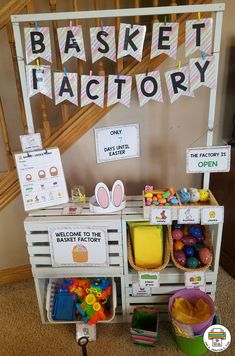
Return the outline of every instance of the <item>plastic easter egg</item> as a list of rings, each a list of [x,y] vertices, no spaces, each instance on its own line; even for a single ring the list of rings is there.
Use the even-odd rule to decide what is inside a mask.
[[[197,243],[197,239],[196,238],[189,235],[187,236],[183,236],[181,240],[186,246],[193,246]]]
[[[202,235],[203,236],[198,236],[197,239],[197,243],[202,243],[205,239],[206,238]]]
[[[198,202],[200,198],[200,194],[198,190],[199,189],[194,188],[190,188],[189,190],[190,196],[190,202]]]
[[[158,201],[157,197],[155,196],[153,196],[152,200],[154,201]]]
[[[145,194],[145,198],[152,198],[153,196],[154,195],[150,192],[149,192]]]
[[[183,235],[186,235],[184,236],[189,235],[188,227],[186,224],[183,229]]]
[[[173,195],[169,195],[167,199],[168,202],[175,197]]]
[[[200,249],[201,249],[206,246],[202,243],[196,243],[198,244],[194,245],[195,252],[198,253],[199,253]]]
[[[209,199],[209,191],[204,189],[199,189],[200,199],[201,202],[208,201]]]
[[[151,202],[152,202],[152,198],[146,198],[146,201]]]
[[[182,230],[178,229],[176,229],[172,231],[172,238],[175,240],[179,240],[183,237],[183,233]]]
[[[173,197],[170,201],[171,204],[174,205],[178,205],[179,203],[178,199],[175,197]]]
[[[158,192],[157,197],[158,200],[162,198],[162,194],[159,194]]]
[[[163,193],[162,197],[166,199],[171,195],[169,191],[167,191]]]
[[[151,202],[147,201],[145,202],[146,206],[150,206],[151,204]]]
[[[187,189],[188,188],[181,188],[178,192],[179,197],[182,203],[185,204],[189,202],[190,200],[190,194]]]
[[[206,247],[204,247],[200,249],[199,252],[199,257],[202,263],[206,265],[207,264],[210,262],[211,258],[211,255],[212,257],[210,250]]]
[[[193,247],[191,246],[186,246],[184,249],[185,255],[188,257],[193,257],[195,255],[195,251]]]
[[[177,263],[178,263],[183,266],[187,265],[186,264],[186,258],[185,254],[182,250],[180,251],[174,251],[174,257]]]
[[[166,202],[168,203],[165,203],[165,206],[170,206],[170,203]]]
[[[198,267],[198,259],[195,257],[190,257],[188,258],[187,259],[187,267],[193,269]]]
[[[159,202],[157,201],[153,201],[152,204],[155,205],[159,205]]]
[[[176,193],[175,189],[172,187],[170,187],[169,190],[170,194],[174,196]]]
[[[165,198],[161,198],[160,200],[159,198],[159,203],[161,204],[165,204],[167,202]]]
[[[176,241],[175,241],[174,245],[174,249],[175,251],[179,251],[183,249],[184,247],[184,243],[180,240]]]
[[[193,236],[194,237],[198,238],[198,237],[202,236],[202,228],[199,226],[193,225],[189,227],[189,234]]]
[[[173,229],[178,229],[182,230],[184,226],[183,224],[179,224],[176,222],[174,223],[173,224]]]

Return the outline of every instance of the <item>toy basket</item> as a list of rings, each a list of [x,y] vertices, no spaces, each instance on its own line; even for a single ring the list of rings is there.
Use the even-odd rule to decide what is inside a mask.
[[[204,271],[208,269],[211,265],[213,258],[213,249],[211,237],[211,234],[209,226],[205,226],[207,225],[203,226],[203,234],[205,238],[204,243],[206,247],[208,247],[211,252],[211,256],[210,260],[208,264],[201,267],[200,267],[193,269],[188,268],[181,265],[175,260],[174,255],[173,242],[171,226],[169,228],[169,237],[170,249],[171,257],[172,261],[177,268],[185,272],[202,271]]]
[[[163,229],[164,247],[164,260],[162,265],[158,267],[154,268],[143,268],[136,265],[135,266],[132,244],[130,236],[130,234],[128,234],[128,260],[132,268],[139,272],[146,271],[158,272],[164,269],[168,265],[170,258],[170,252],[169,237],[170,231],[167,226],[166,228],[165,225]]]
[[[79,318],[76,320],[70,321],[64,320],[54,320],[52,317],[54,302],[55,295],[56,293],[57,287],[63,283],[63,278],[58,278],[56,279],[50,279],[47,287],[46,308],[48,321],[51,323],[80,323],[84,324],[83,320]],[[107,323],[113,320],[115,316],[115,310],[117,305],[116,288],[116,284],[114,280],[114,278],[110,278],[112,287],[112,299],[110,312],[106,320],[102,320],[97,322],[100,323]]]

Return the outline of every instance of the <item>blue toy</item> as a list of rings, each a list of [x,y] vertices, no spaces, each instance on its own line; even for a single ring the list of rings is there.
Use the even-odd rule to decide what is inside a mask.
[[[197,238],[202,236],[202,228],[199,226],[195,226],[193,225],[189,227],[189,234],[192,235],[192,236]]]
[[[178,193],[181,203],[185,204],[189,202],[190,200],[190,194],[187,189],[188,188],[180,188],[182,189],[178,190]]]
[[[195,255],[195,251],[193,247],[189,246],[186,246],[184,249],[184,251],[187,257],[193,257]]]
[[[76,320],[76,306],[77,296],[74,294],[68,292],[58,291],[59,292],[55,295],[54,308],[53,306],[52,319],[55,320],[64,320],[71,321]]]

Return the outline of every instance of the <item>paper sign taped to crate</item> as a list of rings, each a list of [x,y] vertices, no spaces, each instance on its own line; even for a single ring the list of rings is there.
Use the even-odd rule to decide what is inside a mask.
[[[205,276],[205,272],[203,271],[197,271],[193,272],[185,272],[185,287],[188,288],[197,288],[205,292],[206,290],[205,286],[206,286]]]
[[[179,224],[196,224],[200,223],[200,207],[188,206],[186,207],[179,207],[178,210],[178,219],[177,219]]]
[[[140,272],[138,273],[139,277],[139,283],[141,287],[146,287],[153,288],[153,287],[155,288],[160,286],[159,282],[160,274],[159,272],[151,272],[147,271],[145,272]]]
[[[225,146],[202,147],[198,148],[188,148],[186,152],[186,173],[196,173],[219,172],[226,172],[230,171],[230,167],[231,145]]]
[[[95,129],[96,154],[97,158],[97,163],[106,162],[116,160],[127,159],[141,156],[140,155],[139,134],[139,124],[129,124],[127,125],[107,127]]]
[[[224,207],[222,206],[209,206],[205,207],[202,207],[201,210],[201,223],[202,225],[213,224],[223,223],[224,221]]]
[[[78,206],[66,206],[63,208],[62,215],[80,215],[82,212],[82,207]]]
[[[172,220],[172,216],[171,207],[168,207],[163,206],[159,207],[155,207],[150,209],[150,222],[151,224],[162,225],[167,225],[171,224]]]
[[[151,296],[151,288],[148,286],[141,287],[139,282],[133,282],[132,287],[132,296],[136,296],[134,297],[141,296]]]
[[[49,236],[52,264],[54,267],[65,266],[104,266],[108,265],[108,254],[107,231],[107,227],[81,227],[77,226],[67,227],[68,226],[59,227],[58,226],[49,227],[48,232]]]
[[[22,150],[23,152],[27,152],[41,149],[43,148],[42,146],[42,142],[40,133],[34,133],[36,134],[20,135],[20,139]]]

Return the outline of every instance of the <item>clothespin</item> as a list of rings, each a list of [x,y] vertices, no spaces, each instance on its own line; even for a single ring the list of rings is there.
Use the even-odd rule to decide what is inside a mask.
[[[37,31],[39,26],[38,21],[37,20],[36,22],[35,20],[35,27]]]
[[[40,63],[39,59],[36,59],[36,63],[37,69],[40,67]]]
[[[202,13],[198,12],[198,21],[202,20],[201,19],[201,14]]]
[[[73,23],[71,19],[69,22],[69,27],[71,28],[73,25]]]
[[[101,30],[103,31],[104,30],[103,21],[102,19],[100,22]]]
[[[89,76],[91,79],[92,75],[92,70],[90,70],[89,72]]]
[[[178,69],[180,72],[181,68],[181,61],[178,61]]]
[[[64,69],[64,76],[67,77],[67,70],[65,66]]]
[[[164,19],[164,24],[166,27],[167,20],[167,16],[165,14]]]
[[[202,49],[201,53],[202,59],[205,60],[206,56],[205,50],[204,52]]]

